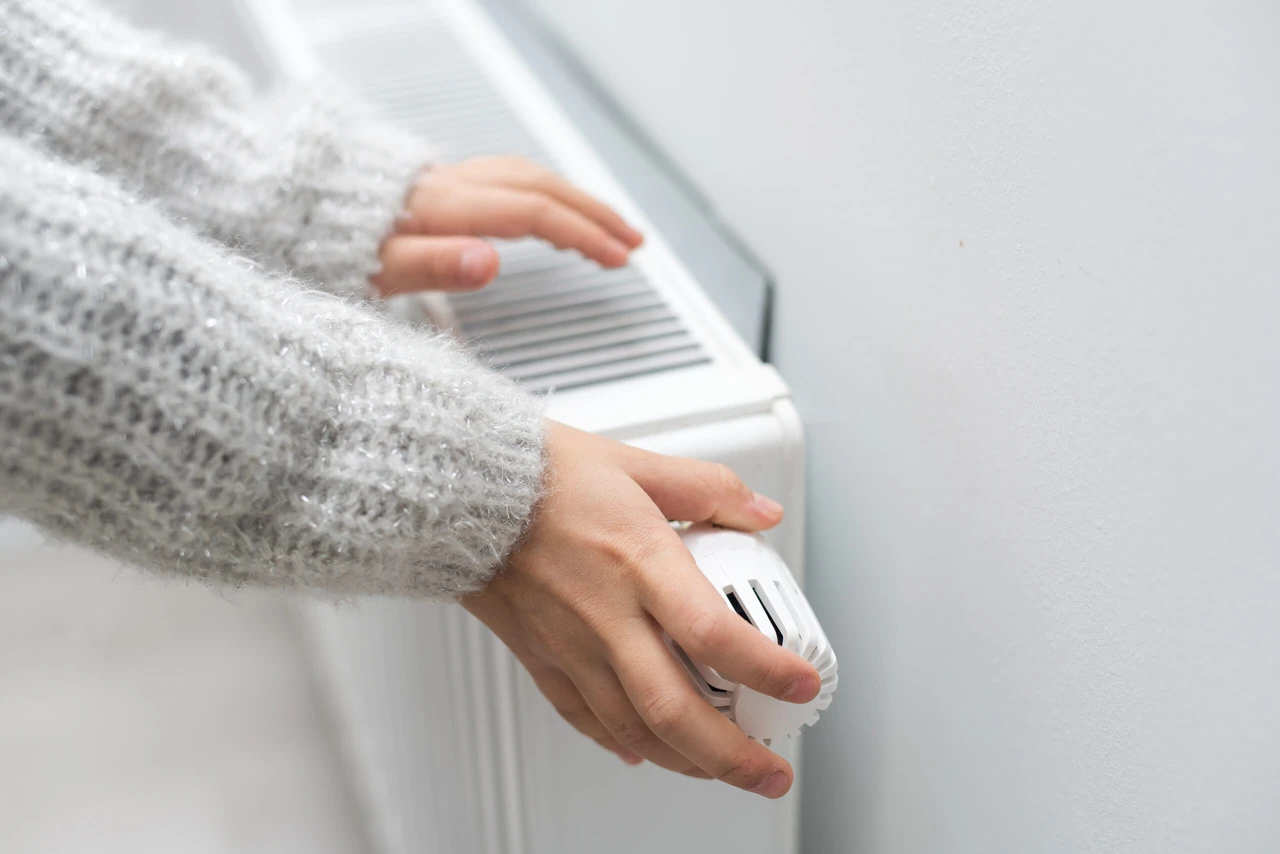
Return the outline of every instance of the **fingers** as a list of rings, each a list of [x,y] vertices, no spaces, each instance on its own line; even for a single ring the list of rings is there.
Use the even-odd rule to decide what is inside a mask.
[[[575,250],[606,267],[619,267],[626,263],[630,248],[597,223],[559,201],[537,193],[503,187],[467,184],[456,181],[427,178],[415,189],[410,205],[412,219],[409,226],[423,233],[442,235],[469,235],[514,238],[533,236],[546,240],[559,248]]]
[[[618,743],[591,709],[574,683],[559,667],[544,660],[532,651],[528,636],[519,628],[519,623],[509,606],[498,599],[481,594],[473,594],[459,600],[462,606],[486,625],[503,642],[529,673],[536,685],[561,716],[577,730],[630,765],[636,765],[644,761],[642,757]],[[605,668],[609,679],[616,682]]]
[[[550,665],[525,661],[523,656],[519,656],[539,689],[566,721],[581,733],[616,755],[629,765],[639,765],[644,761],[641,756],[619,744],[606,727],[596,716],[575,685],[562,671]]]
[[[381,271],[371,280],[382,296],[425,290],[433,290],[454,292],[473,290],[490,282],[497,273],[499,264],[497,252],[487,242],[471,237],[446,237],[400,234],[388,238],[381,248]]]
[[[471,183],[502,186],[540,193],[557,200],[597,223],[630,248],[637,248],[643,241],[643,235],[628,225],[623,218],[610,207],[551,171],[531,161],[518,157],[490,157],[470,160],[448,167],[450,174],[459,176]]]
[[[631,701],[613,669],[605,661],[596,664],[584,665],[581,670],[570,673],[574,683],[596,717],[606,726],[611,737],[626,750],[633,751],[659,766],[685,775],[705,778],[710,776],[690,759],[677,751],[653,733]]]
[[[637,625],[626,646],[618,650],[614,664],[629,699],[650,731],[711,776],[742,789],[771,798],[782,797],[791,787],[794,772],[786,761],[758,743],[751,740],[736,726],[701,698],[663,644],[658,629],[651,625]]]
[[[668,519],[695,522],[706,521],[740,530],[755,531],[775,527],[783,518],[783,508],[772,500],[754,493],[728,466],[630,449],[624,462],[627,472],[645,491]]]
[[[642,234],[628,225],[621,216],[606,205],[553,173],[547,172],[534,182],[532,188],[537,189],[571,207],[601,225],[630,248],[637,248],[642,244],[644,239]]]
[[[698,568],[675,532],[667,528],[654,531],[651,550],[643,564],[641,600],[645,608],[695,662],[712,667],[724,677],[779,699],[799,703],[809,702],[819,693],[821,682],[816,668],[796,654],[782,647],[729,608]]]

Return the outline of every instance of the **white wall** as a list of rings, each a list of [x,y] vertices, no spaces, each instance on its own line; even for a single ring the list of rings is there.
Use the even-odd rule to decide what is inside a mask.
[[[842,692],[807,746],[806,852],[1260,852],[1280,849],[1280,245],[1280,6],[1215,2],[1098,4],[677,0],[535,0],[580,52],[772,266],[780,279],[776,355],[809,422],[813,487],[810,572],[817,606],[841,654]]]

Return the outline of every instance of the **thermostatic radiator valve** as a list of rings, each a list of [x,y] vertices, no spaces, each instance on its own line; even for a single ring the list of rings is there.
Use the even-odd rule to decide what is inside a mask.
[[[729,680],[710,667],[693,661],[668,635],[666,641],[703,697],[751,737],[768,745],[777,738],[798,736],[802,727],[816,723],[821,712],[829,707],[838,680],[836,656],[808,601],[783,560],[762,536],[725,529],[707,524],[694,524],[679,533],[700,569],[733,611],[776,643],[800,655],[816,667],[822,680],[818,697],[802,705],[779,700]]]

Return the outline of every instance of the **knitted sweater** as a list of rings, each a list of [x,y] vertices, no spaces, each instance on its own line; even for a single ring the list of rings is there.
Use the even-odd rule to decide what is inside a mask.
[[[365,305],[314,289],[350,292],[363,284],[423,154],[416,142],[375,123],[336,120],[343,109],[308,104],[287,113],[255,103],[234,70],[196,51],[176,51],[69,0],[0,0],[0,513],[22,517],[52,534],[148,569],[237,584],[320,588],[340,595],[378,593],[447,597],[479,589],[520,535],[538,496],[542,472],[540,405],[475,362],[443,336],[399,324]]]
[[[413,179],[430,158],[426,144],[377,121],[333,90],[331,82],[256,97],[244,75],[227,61],[197,46],[176,43],[124,23],[97,6],[75,0],[0,0],[0,129],[30,140],[55,158],[110,175],[130,191],[159,204],[167,214],[276,272],[294,275],[333,292],[362,293],[377,264],[375,249],[405,200]]]

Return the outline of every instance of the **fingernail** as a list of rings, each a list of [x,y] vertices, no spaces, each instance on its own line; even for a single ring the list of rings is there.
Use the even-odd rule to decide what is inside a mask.
[[[635,754],[618,754],[622,761],[631,766],[637,766],[643,763],[643,758]]]
[[[487,247],[472,247],[463,251],[461,258],[461,275],[465,284],[476,285],[481,285],[487,282],[491,274],[493,252]]]
[[[610,266],[622,266],[626,264],[628,260],[630,251],[628,247],[619,241],[611,240],[609,243],[609,251],[606,263]]]
[[[751,791],[771,799],[780,797],[787,791],[788,783],[785,773],[779,771],[775,771],[762,778]]]
[[[782,695],[782,699],[794,702],[807,702],[817,694],[819,686],[811,676],[803,676],[797,678],[788,684]]]
[[[766,496],[756,493],[754,496],[754,506],[764,515],[772,517],[781,515],[784,511],[782,505]]]

